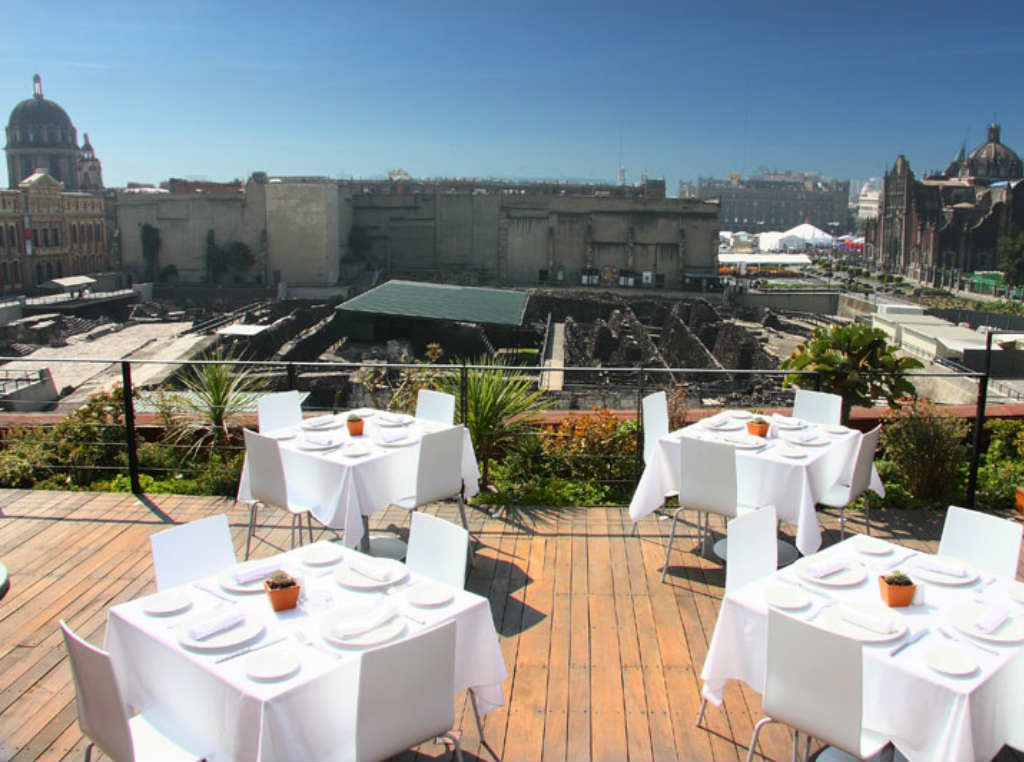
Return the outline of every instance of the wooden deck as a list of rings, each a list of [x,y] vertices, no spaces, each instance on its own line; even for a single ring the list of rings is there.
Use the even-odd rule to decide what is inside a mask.
[[[738,683],[729,684],[723,709],[709,708],[703,728],[693,725],[700,701],[699,673],[716,618],[724,583],[723,568],[692,553],[693,539],[684,537],[673,560],[671,585],[658,582],[669,522],[652,517],[641,522],[639,536],[631,536],[628,516],[622,508],[524,511],[496,518],[471,509],[471,519],[482,543],[468,586],[490,600],[510,677],[505,686],[508,706],[485,717],[485,737],[504,760],[742,760],[754,722],[760,717],[760,696]],[[56,623],[61,617],[92,643],[103,644],[107,607],[155,590],[147,537],[168,525],[226,511],[232,523],[236,549],[244,549],[246,509],[230,500],[157,495],[142,503],[131,495],[0,490],[0,559],[8,566],[12,586],[0,609],[0,760],[81,759],[86,744],[76,722],[74,689]],[[876,533],[913,547],[934,550],[941,527],[941,515],[921,512],[878,512]],[[787,729],[772,725],[762,733],[761,753],[769,759],[788,759],[792,747]],[[458,709],[468,759],[487,759],[466,701],[460,695]],[[373,528],[409,526],[406,512],[395,509],[375,515]],[[436,758],[446,755],[443,747],[428,745],[402,758]],[[837,538],[835,515],[821,514],[829,543]],[[277,540],[287,540],[287,525],[283,514],[281,526],[273,530]],[[454,506],[439,506],[433,512],[455,519]],[[253,556],[268,556],[275,551],[262,545]],[[1022,759],[1004,748],[1000,760]]]

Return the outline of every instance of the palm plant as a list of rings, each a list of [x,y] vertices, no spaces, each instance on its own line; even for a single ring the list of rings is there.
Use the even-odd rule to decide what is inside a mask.
[[[486,356],[466,362],[470,366],[465,373],[465,396],[463,400],[463,387],[458,375],[442,376],[439,384],[441,389],[456,396],[457,419],[468,429],[480,460],[483,484],[489,483],[489,461],[504,447],[529,432],[535,415],[549,406],[542,393],[536,390],[534,379],[520,372],[499,357],[492,359]]]

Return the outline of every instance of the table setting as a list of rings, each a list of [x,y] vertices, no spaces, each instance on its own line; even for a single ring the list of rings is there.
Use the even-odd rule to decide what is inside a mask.
[[[451,427],[402,414],[364,408],[309,418],[300,424],[266,433],[279,441],[285,473],[297,503],[312,506],[313,516],[323,525],[344,531],[344,543],[350,547],[357,547],[364,533],[362,518],[414,493],[419,444],[423,435]],[[468,430],[460,426],[464,434],[460,466],[466,499],[472,498],[478,491],[479,471]],[[252,502],[248,458],[243,465],[237,496],[238,501]],[[352,435],[350,424],[351,417],[359,417],[362,434]]]
[[[864,643],[864,727],[889,738],[908,759],[991,759],[1006,742],[1019,748],[1024,742],[1019,720],[1024,714],[1024,694],[1019,690],[1024,673],[1024,584],[983,574],[963,561],[923,553],[875,538],[856,536],[729,594],[723,601],[702,673],[704,698],[720,704],[726,679],[741,679],[760,693],[764,687],[767,634],[767,611],[769,606]],[[886,585],[905,586],[904,605],[886,605]]]
[[[861,435],[859,431],[844,426],[814,424],[790,416],[743,410],[724,410],[660,438],[645,468],[630,504],[630,516],[635,522],[663,505],[665,495],[679,490],[680,440],[684,437],[729,444],[735,448],[737,471],[737,499],[740,506],[775,505],[780,520],[797,526],[795,547],[804,555],[814,553],[821,546],[821,533],[814,506],[837,481],[851,472]],[[870,488],[882,496],[885,490],[873,467]],[[758,417],[768,425],[762,436],[750,432]]]
[[[214,576],[113,607],[108,614],[106,646],[128,703],[180,732],[205,742],[201,747],[218,749],[212,759],[325,758],[339,740],[347,719],[338,716],[336,706],[354,705],[359,654],[367,648],[384,646],[454,618],[457,629],[455,691],[472,688],[481,714],[504,704],[502,684],[507,677],[488,602],[480,596],[412,574],[400,561],[373,558],[324,540],[268,559],[241,564]],[[285,575],[298,591],[293,607],[274,612],[265,585],[272,575]],[[290,717],[286,728],[267,721],[269,715]],[[318,726],[329,721],[340,727],[329,732]],[[299,739],[301,726],[311,731]]]

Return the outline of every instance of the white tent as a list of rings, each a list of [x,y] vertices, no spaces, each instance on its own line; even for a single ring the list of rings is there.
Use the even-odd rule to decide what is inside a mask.
[[[834,242],[834,238],[830,235],[809,223],[805,223],[785,231],[784,235],[798,237],[807,243],[813,246],[833,246]]]
[[[769,231],[758,235],[758,248],[762,251],[800,251],[805,248],[806,242],[800,237],[777,231]]]

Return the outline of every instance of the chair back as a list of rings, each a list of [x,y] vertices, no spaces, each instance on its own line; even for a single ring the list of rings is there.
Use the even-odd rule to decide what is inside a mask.
[[[447,425],[454,425],[456,399],[454,395],[421,388],[418,393],[415,417]]]
[[[127,715],[109,656],[106,652],[91,645],[77,636],[61,619],[59,624],[67,651],[76,693],[76,701],[80,730],[89,738],[111,759],[134,762],[134,749]]]
[[[858,641],[818,627],[769,607],[765,688],[763,696],[763,710],[765,714],[861,759],[862,713],[862,644]]]
[[[218,514],[158,532],[150,536],[152,557],[157,589],[162,590],[197,580],[228,568],[237,562],[227,517],[223,514]]]
[[[244,434],[251,495],[255,500],[281,508],[288,508],[288,490],[278,441],[246,429]]]
[[[741,515],[728,522],[728,534],[725,590],[727,594],[749,583],[771,575],[778,567],[777,519],[775,506],[768,505]]]
[[[386,759],[449,730],[454,726],[454,678],[456,621],[450,622],[411,638],[365,652],[361,655],[356,716],[356,762]]]
[[[669,421],[667,405],[667,397],[665,391],[659,391],[646,396],[642,401],[642,417],[644,441],[644,450],[643,455],[645,463],[649,461],[658,440],[669,433]]]
[[[870,484],[871,476],[871,470],[880,436],[881,424],[861,436],[850,477],[850,491],[851,499],[864,493]]]
[[[469,544],[469,534],[467,530],[450,522],[422,512],[414,512],[411,517],[410,533],[406,559],[406,564],[410,571],[425,575],[437,581],[460,589],[464,587]]]
[[[939,555],[950,556],[968,562],[982,572],[995,575],[1001,579],[1014,580],[1017,572],[1023,528],[1021,524],[977,511],[951,505],[946,515],[938,550]]]
[[[257,405],[259,431],[263,433],[301,424],[302,418],[299,391],[289,391],[265,394],[258,398]]]
[[[420,442],[416,470],[416,494],[412,500],[402,500],[398,504],[408,508],[416,507],[440,500],[453,497],[460,492],[462,485],[461,464],[464,430],[462,425],[436,432],[428,432],[423,434]]]
[[[737,487],[735,451],[730,444],[700,440],[689,437],[681,437],[681,474],[678,499],[680,506],[734,518],[737,514]]]
[[[836,425],[841,423],[842,413],[842,397],[838,395],[797,388],[795,395],[793,413],[793,417],[813,423],[829,425]]]

